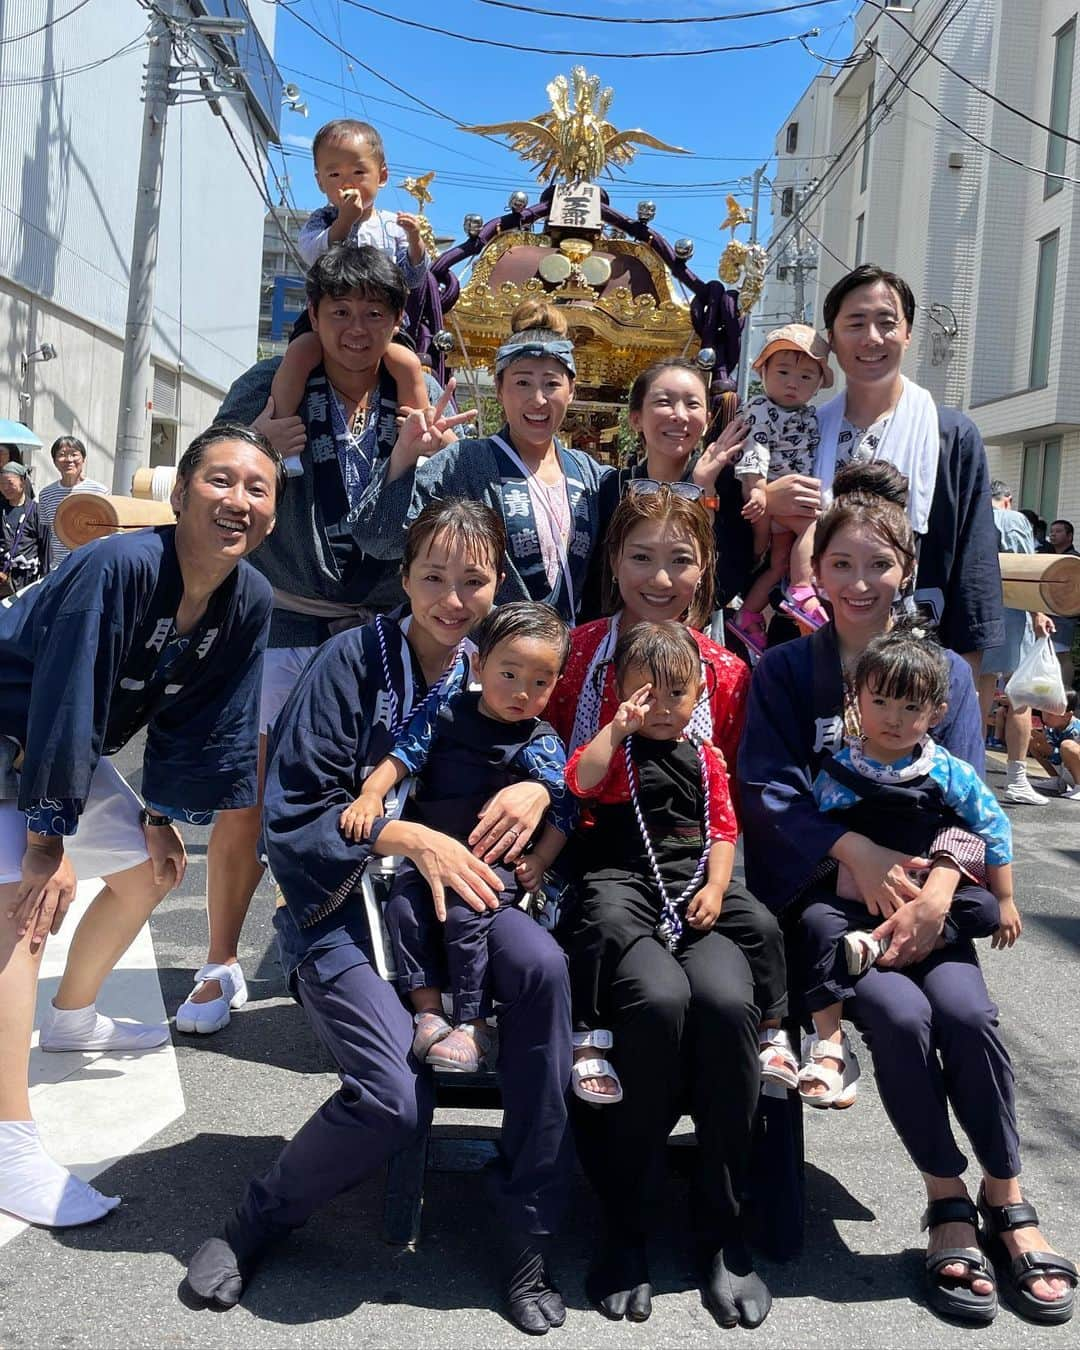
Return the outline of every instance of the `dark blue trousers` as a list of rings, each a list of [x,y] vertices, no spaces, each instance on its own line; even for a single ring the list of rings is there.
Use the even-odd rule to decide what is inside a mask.
[[[1020,1172],[1019,1142],[1015,1109],[1013,1067],[998,1032],[998,1012],[990,997],[971,941],[961,938],[934,952],[923,962],[897,970],[873,968],[857,980],[846,1008],[864,1034],[872,1054],[878,1090],[889,1118],[919,1171],[943,1178],[962,1175],[968,1163],[956,1142],[950,1121],[950,1105],[982,1168],[996,1178],[1010,1178]],[[818,892],[812,899],[835,903],[835,896]]]
[[[804,1002],[807,1011],[814,1012],[851,998],[861,977],[849,975],[841,942],[847,931],[874,930],[883,920],[872,914],[862,901],[817,895],[800,915]],[[957,888],[942,935],[946,945],[966,940],[992,936],[1001,922],[998,900],[986,889],[973,885],[963,885]]]
[[[411,1055],[412,1019],[392,987],[380,978],[360,946],[348,945],[307,957],[298,970],[298,995],[313,1028],[336,1062],[342,1086],[300,1129],[268,1173],[250,1183],[236,1216],[246,1238],[256,1246],[303,1224],[317,1209],[372,1175],[430,1124],[434,1101],[432,1077]],[[505,1111],[493,1187],[502,1222],[515,1233],[545,1235],[555,1231],[564,1205],[572,1160],[566,1104],[571,1058],[570,1000],[565,958],[551,936],[520,910],[509,908],[495,913],[488,936],[491,987],[500,1033],[499,1077]]]
[[[452,892],[446,892],[446,925],[440,925],[434,914],[429,886],[413,866],[405,862],[395,876],[392,892],[384,908],[384,918],[394,949],[399,991],[404,994],[423,988],[448,988],[452,994],[455,1024],[489,1015],[491,1006],[488,975],[488,941],[495,910],[474,911]],[[494,868],[503,884],[499,907],[515,905],[519,892],[511,869]]]

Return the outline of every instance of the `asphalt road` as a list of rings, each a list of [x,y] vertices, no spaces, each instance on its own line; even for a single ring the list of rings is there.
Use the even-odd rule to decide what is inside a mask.
[[[266,1261],[239,1308],[225,1315],[186,1306],[179,1294],[186,1259],[227,1213],[250,1174],[261,1170],[337,1083],[301,1012],[286,998],[271,939],[269,888],[263,885],[245,934],[243,958],[252,1000],[222,1034],[202,1040],[173,1035],[185,1107],[182,1116],[96,1180],[101,1189],[124,1196],[123,1206],[99,1226],[56,1234],[28,1229],[0,1249],[0,1346],[133,1347],[521,1346],[521,1337],[497,1312],[496,1246],[477,1170],[497,1122],[492,1113],[439,1112],[435,1162],[427,1181],[422,1244],[416,1253],[393,1249],[381,1241],[381,1178],[340,1199]],[[937,1320],[920,1302],[920,1183],[885,1118],[868,1072],[855,1110],[806,1114],[808,1217],[805,1254],[793,1265],[760,1264],[777,1300],[768,1322],[753,1335],[755,1346],[1002,1347],[1076,1344],[1076,1328],[1039,1330],[1003,1308],[990,1330],[960,1329]],[[985,966],[1017,1072],[1027,1194],[1039,1207],[1047,1234],[1064,1252],[1080,1258],[1077,1143],[1080,914],[1080,803],[1054,802],[1048,808],[1012,808],[1019,848],[1018,895],[1026,930],[1012,953],[984,952]],[[580,1176],[554,1263],[571,1312],[565,1328],[551,1333],[548,1344],[634,1347],[712,1345],[725,1336],[700,1304],[684,1230],[685,1182],[672,1178],[670,1217],[653,1255],[654,1315],[646,1325],[610,1324],[588,1307],[582,1279],[597,1233],[596,1208]],[[205,832],[189,831],[191,864],[184,887],[161,906],[151,925],[164,1004],[172,1015],[204,954]]]

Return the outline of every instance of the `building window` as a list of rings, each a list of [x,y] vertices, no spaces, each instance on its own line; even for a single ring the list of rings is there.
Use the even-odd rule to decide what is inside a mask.
[[[868,186],[870,162],[870,146],[875,97],[875,84],[872,77],[867,93],[866,108],[866,120],[864,130],[860,176],[860,193],[865,192]]]
[[[854,264],[856,267],[860,265],[863,259],[865,218],[865,214],[861,214],[857,219],[856,224],[856,230],[854,256]]]
[[[1049,380],[1050,350],[1052,333],[1058,252],[1059,233],[1055,231],[1039,241],[1039,248],[1033,320],[1029,380],[1029,388],[1040,388],[1046,386]]]
[[[798,140],[798,132],[799,128],[797,122],[792,122],[788,124],[786,132],[786,153],[792,154],[797,150]]]
[[[1056,34],[1049,114],[1049,126],[1054,130],[1048,137],[1046,159],[1046,171],[1048,175],[1060,175],[1064,173],[1067,143],[1063,136],[1068,133],[1074,59],[1076,24],[1074,18]],[[1043,197],[1048,197],[1060,191],[1063,185],[1061,177],[1046,177]]]
[[[1044,520],[1051,520],[1058,516],[1061,455],[1062,445],[1060,437],[1047,440],[1025,443],[1023,447],[1020,504],[1022,508],[1035,510]]]
[[[781,200],[781,214],[784,216],[791,216],[794,211],[794,188],[789,186],[782,189]]]

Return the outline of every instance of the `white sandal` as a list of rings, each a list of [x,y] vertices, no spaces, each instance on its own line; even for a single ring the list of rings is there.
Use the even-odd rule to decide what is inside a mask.
[[[864,975],[889,948],[888,938],[875,938],[870,931],[857,930],[846,933],[842,940],[844,947],[848,974],[854,977]]]
[[[606,1058],[588,1058],[575,1061],[572,1067],[572,1090],[578,1098],[594,1106],[617,1105],[623,1098],[623,1089],[615,1069]],[[585,1048],[605,1051],[610,1050],[614,1042],[613,1034],[607,1030],[599,1029],[572,1034],[572,1042],[575,1050]],[[612,1093],[603,1093],[584,1087],[583,1079],[606,1077],[614,1083],[616,1091]]]
[[[770,1028],[759,1033],[759,1057],[761,1068],[762,1083],[779,1085],[788,1090],[797,1089],[799,1066],[787,1032],[781,1028]],[[778,1058],[782,1060],[780,1064],[773,1063]]]
[[[809,1035],[804,1038],[802,1046],[803,1066],[798,1076],[799,1096],[804,1103],[816,1108],[845,1109],[854,1104],[861,1070],[854,1052],[849,1045],[847,1035],[843,1036],[840,1043],[818,1040]],[[843,1074],[820,1063],[826,1059],[836,1059],[844,1065]],[[806,1093],[803,1088],[811,1084],[821,1084],[827,1089],[824,1093],[816,1095]]]

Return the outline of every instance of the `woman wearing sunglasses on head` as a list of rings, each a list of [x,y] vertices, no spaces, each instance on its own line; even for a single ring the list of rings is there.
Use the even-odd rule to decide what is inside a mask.
[[[638,435],[638,451],[634,462],[601,480],[598,499],[601,538],[629,484],[641,480],[669,484],[676,493],[701,501],[712,513],[716,559],[714,569],[716,600],[721,605],[740,590],[751,567],[751,529],[741,516],[742,502],[732,471],[721,477],[742,447],[746,426],[739,418],[728,425],[713,442],[698,450],[709,421],[708,378],[696,364],[678,356],[657,362],[639,374],[630,389],[628,408],[630,426]],[[604,550],[595,550],[577,618],[585,622],[610,611],[605,605]]]
[[[690,1101],[701,1146],[692,1217],[707,1305],[724,1325],[757,1325],[769,1311],[769,1292],[755,1273],[741,1238],[739,1205],[761,1075],[793,1080],[794,1059],[778,1027],[786,1008],[783,948],[778,926],[739,886],[729,886],[702,960],[692,961],[652,939],[633,943],[597,990],[612,1034],[601,1043],[575,1035],[575,1058],[611,1049],[610,1060],[591,1065],[596,1076],[577,1080],[584,1092],[612,1096],[612,1104],[577,1111],[575,1127],[580,1156],[604,1207],[607,1235],[589,1276],[588,1293],[607,1317],[645,1320],[652,1308],[646,1249],[665,1195],[666,1139],[685,1103]],[[571,751],[591,741],[619,710],[620,698],[612,662],[619,637],[640,622],[684,622],[698,647],[703,694],[688,724],[688,738],[710,742],[733,767],[742,729],[750,675],[743,662],[699,632],[713,609],[714,530],[709,511],[682,491],[688,485],[635,478],[615,510],[605,540],[615,613],[575,629],[567,665],[548,707],[548,717]],[[588,829],[579,830],[559,867],[573,878],[598,862],[589,856]]]

